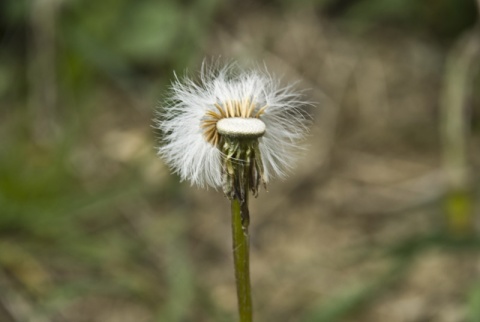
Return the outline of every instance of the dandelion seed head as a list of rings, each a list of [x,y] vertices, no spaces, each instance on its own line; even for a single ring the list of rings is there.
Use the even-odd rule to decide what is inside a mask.
[[[260,172],[262,181],[267,182],[273,177],[284,177],[291,169],[301,147],[299,143],[304,137],[307,131],[307,117],[302,108],[307,104],[299,93],[295,92],[292,85],[284,87],[266,71],[256,69],[242,70],[233,64],[222,67],[209,67],[203,64],[198,83],[187,76],[180,78],[176,76],[167,101],[159,110],[156,124],[163,134],[163,143],[157,152],[165,161],[181,178],[201,187],[208,186],[221,189],[224,183],[225,164],[221,161],[226,157],[222,147],[225,136],[231,135],[239,137],[255,138],[258,142],[258,150],[261,155]]]

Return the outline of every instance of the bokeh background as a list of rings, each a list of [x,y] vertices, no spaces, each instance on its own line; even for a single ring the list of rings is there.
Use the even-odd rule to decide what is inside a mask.
[[[480,35],[477,23],[480,3],[470,0],[244,0],[180,0],[1,0],[0,5],[0,321],[5,322],[135,322],[236,321],[236,303],[231,250],[229,203],[220,192],[197,189],[179,181],[155,154],[159,133],[152,128],[155,108],[159,107],[175,72],[196,75],[204,58],[236,60],[242,65],[264,64],[287,84],[295,80],[317,107],[310,109],[314,124],[297,168],[286,181],[275,181],[252,202],[251,245],[253,295],[256,321],[445,322],[480,321],[480,269],[477,221],[480,120]]]

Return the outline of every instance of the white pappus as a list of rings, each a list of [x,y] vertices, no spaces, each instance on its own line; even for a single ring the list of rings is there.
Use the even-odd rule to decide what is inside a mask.
[[[251,137],[258,141],[258,149],[261,159],[257,165],[260,181],[266,183],[273,177],[283,177],[291,169],[301,147],[299,143],[306,135],[308,117],[303,107],[309,103],[303,100],[301,95],[291,85],[283,87],[276,79],[265,70],[254,69],[242,70],[235,64],[229,64],[223,67],[207,66],[203,63],[198,83],[187,76],[180,78],[176,76],[171,86],[169,95],[157,112],[156,127],[162,132],[163,142],[157,152],[165,161],[181,178],[201,187],[210,186],[216,189],[225,185],[225,151],[223,147],[223,138],[230,131],[236,135]],[[245,162],[237,158],[234,162]]]

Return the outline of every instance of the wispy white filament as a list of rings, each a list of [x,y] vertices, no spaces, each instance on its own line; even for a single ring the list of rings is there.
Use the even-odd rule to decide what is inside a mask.
[[[228,65],[222,68],[210,68],[203,66],[200,75],[200,81],[196,82],[187,76],[182,79],[176,78],[171,87],[171,93],[166,103],[160,108],[156,124],[163,134],[164,143],[157,152],[165,161],[183,179],[202,187],[209,186],[216,188],[222,188],[222,159],[220,150],[206,140],[202,126],[208,111],[218,112],[214,104],[221,105],[227,102],[235,102],[249,100],[255,105],[255,111],[259,111],[263,107],[267,106],[258,118],[265,124],[265,134],[259,138],[259,147],[264,168],[263,177],[266,182],[273,177],[284,177],[291,168],[300,150],[299,141],[303,139],[307,130],[305,113],[301,108],[307,103],[289,86],[283,87],[269,74],[255,69],[241,70],[234,65]]]

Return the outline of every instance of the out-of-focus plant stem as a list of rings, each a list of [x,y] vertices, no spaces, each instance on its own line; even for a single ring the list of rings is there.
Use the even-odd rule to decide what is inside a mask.
[[[235,274],[240,322],[252,322],[252,308],[251,291],[249,265],[249,238],[248,229],[249,221],[248,198],[248,191],[245,195],[245,200],[233,199],[231,203],[232,221],[233,254],[234,258]]]
[[[31,37],[28,44],[29,52],[29,65],[28,69],[29,89],[29,104],[33,117],[33,134],[36,140],[42,143],[48,143],[52,138],[56,124],[56,109],[58,94],[57,78],[56,49],[57,42],[56,39],[57,21],[60,2],[63,0],[32,0],[30,7],[30,24],[32,31]]]
[[[441,109],[441,128],[443,155],[443,164],[446,175],[448,192],[446,198],[446,212],[448,229],[453,236],[467,236],[474,232],[474,221],[473,198],[470,178],[472,174],[469,166],[468,155],[469,115],[468,109],[473,91],[474,80],[480,66],[480,22],[476,27],[464,34],[451,51],[447,58],[442,95],[440,103]]]

